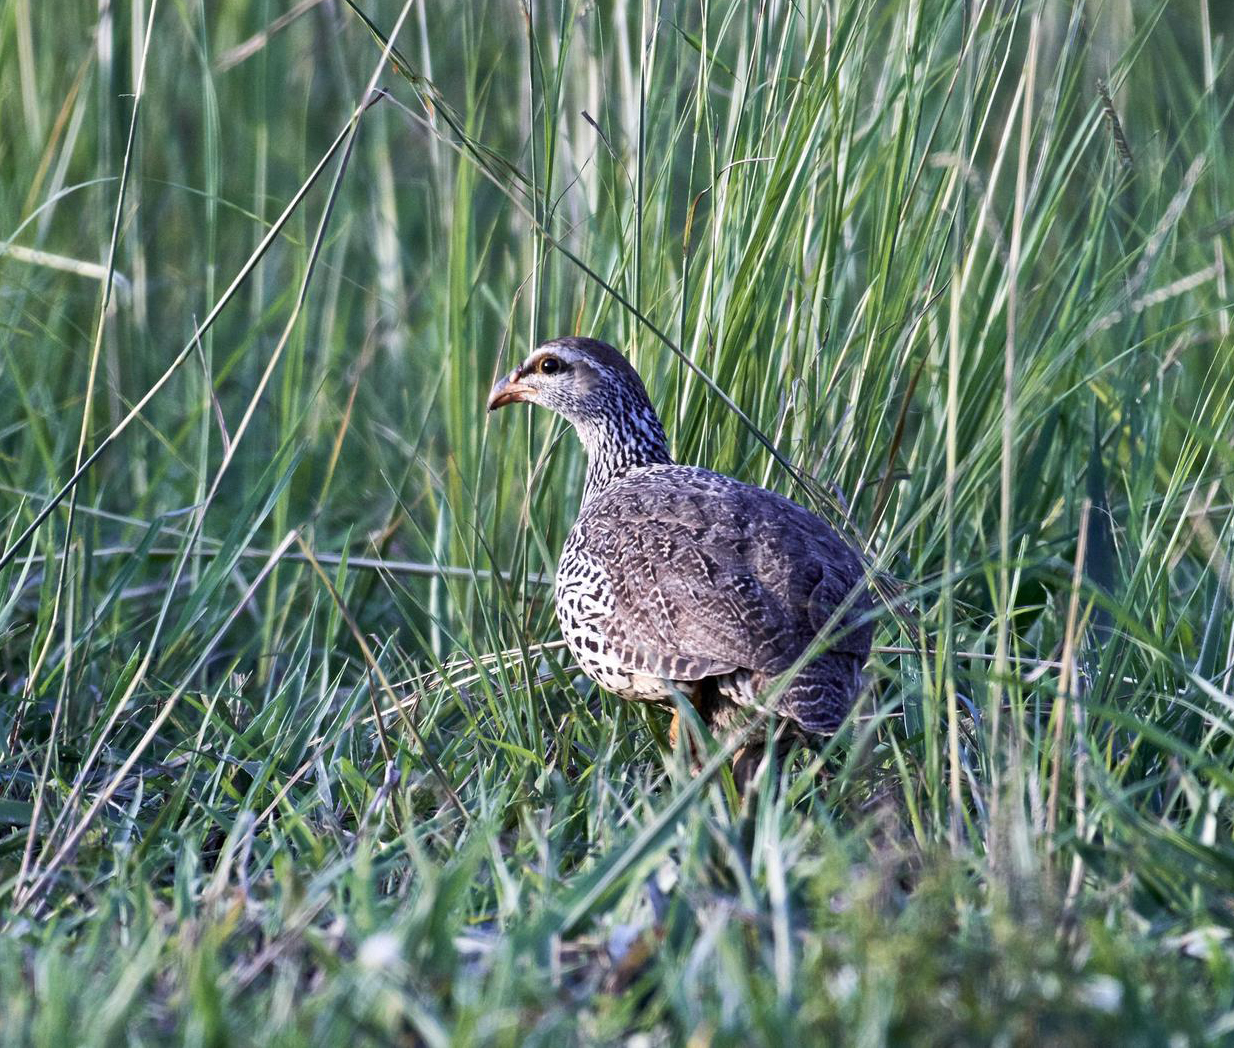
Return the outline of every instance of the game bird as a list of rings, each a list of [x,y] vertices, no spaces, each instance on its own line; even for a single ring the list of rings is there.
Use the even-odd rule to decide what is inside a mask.
[[[861,557],[829,524],[786,497],[703,468],[673,463],[663,426],[635,369],[616,348],[595,339],[568,337],[545,342],[492,388],[488,411],[525,401],[558,413],[573,426],[589,457],[581,508],[560,555],[555,586],[555,605],[565,643],[587,677],[621,698],[672,704],[676,695],[690,700],[711,732],[719,737],[738,730],[754,712],[765,711],[770,688],[775,712],[805,736],[834,733],[856,701],[872,639],[872,606]]]

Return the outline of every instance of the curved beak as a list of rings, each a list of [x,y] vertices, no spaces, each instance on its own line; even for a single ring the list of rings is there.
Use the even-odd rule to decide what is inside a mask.
[[[517,368],[507,375],[498,380],[491,391],[488,399],[487,408],[490,412],[512,403],[531,400],[535,397],[535,388],[519,381],[521,372]]]

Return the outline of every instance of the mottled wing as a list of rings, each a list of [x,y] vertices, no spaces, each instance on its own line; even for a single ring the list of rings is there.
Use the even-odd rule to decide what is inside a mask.
[[[792,664],[863,577],[856,555],[824,522],[783,497],[698,468],[659,465],[636,471],[585,507],[576,526],[585,532],[588,554],[602,563],[612,594],[612,612],[604,624],[607,644],[630,671],[690,681],[739,668],[775,674]],[[837,651],[849,645],[858,651],[864,640],[856,636],[837,641]]]

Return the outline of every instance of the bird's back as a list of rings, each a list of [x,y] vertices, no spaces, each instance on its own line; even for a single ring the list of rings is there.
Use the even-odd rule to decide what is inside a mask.
[[[798,671],[777,706],[811,731],[833,728],[852,704],[871,642],[870,603],[860,559],[847,542],[822,520],[783,496],[698,467],[656,464],[633,470],[586,501],[560,557],[557,602],[564,636],[586,671],[610,689],[633,696],[656,697],[656,681],[666,693],[674,686],[713,677],[722,681],[732,701],[748,704],[770,682],[794,664],[822,630],[827,630],[821,653]],[[592,671],[601,662],[610,679]]]

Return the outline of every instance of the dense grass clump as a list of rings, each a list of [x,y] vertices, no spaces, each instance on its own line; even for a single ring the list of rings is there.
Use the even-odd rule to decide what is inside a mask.
[[[1215,0],[708,0],[703,3],[272,0],[0,1],[0,1044],[1219,1044],[1234,1038],[1234,533],[1234,339],[1231,335],[1233,10]],[[578,677],[559,644],[547,586],[581,491],[580,449],[556,420],[526,412],[482,413],[491,380],[541,339],[577,331],[628,350],[660,408],[677,457],[778,489],[832,518],[865,546],[884,590],[868,690],[846,729],[820,753],[796,752],[739,797],[718,744],[700,773],[666,742],[666,714],[613,701]]]

